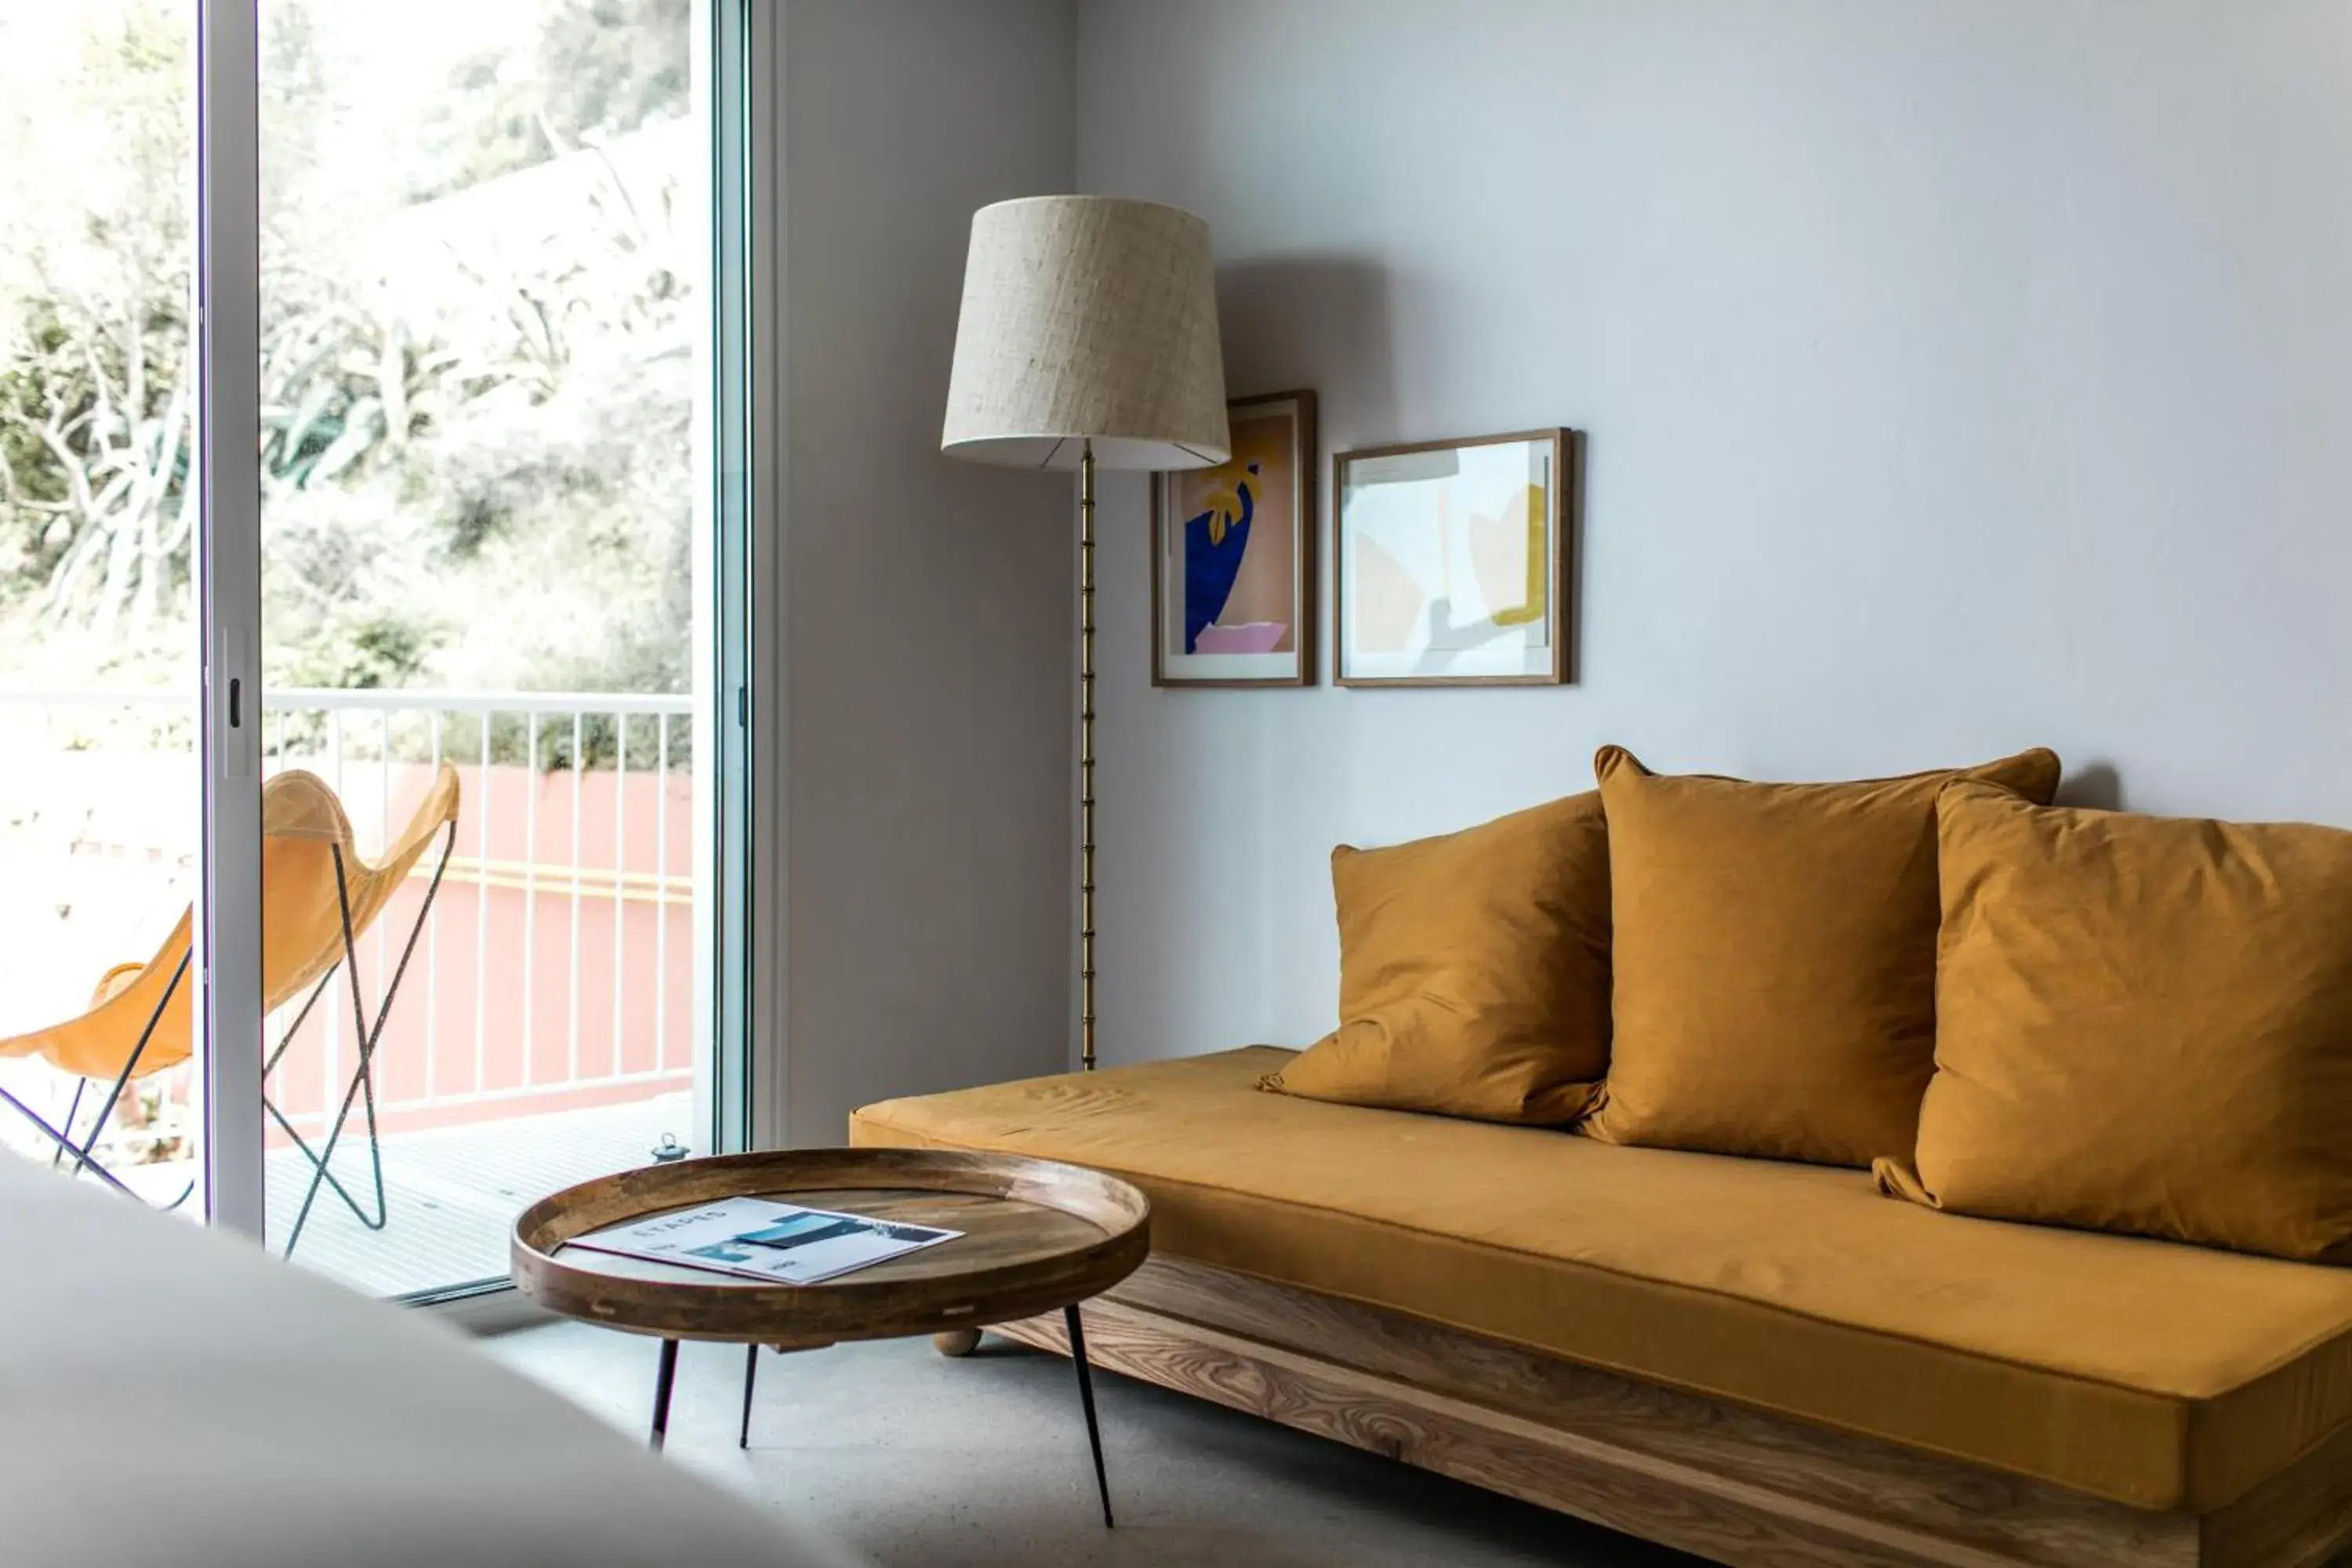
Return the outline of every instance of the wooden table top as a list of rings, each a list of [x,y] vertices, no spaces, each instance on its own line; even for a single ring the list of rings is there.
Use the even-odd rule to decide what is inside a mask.
[[[808,1348],[842,1341],[934,1333],[1030,1317],[1096,1296],[1139,1268],[1149,1251],[1149,1201],[1128,1182],[1081,1167],[1012,1155],[879,1148],[767,1152],[652,1165],[587,1182],[544,1198],[517,1218],[509,1251],[516,1285],[541,1305],[566,1316],[660,1337]],[[965,1235],[815,1285],[782,1285],[566,1247],[578,1235],[665,1212],[733,1196],[756,1196],[958,1230]]]

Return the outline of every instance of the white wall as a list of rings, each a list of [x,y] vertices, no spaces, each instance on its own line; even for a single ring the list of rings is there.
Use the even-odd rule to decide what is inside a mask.
[[[1333,842],[1390,843],[1588,786],[1594,747],[1622,741],[1657,767],[1823,779],[1965,762],[2044,742],[2084,771],[2076,798],[2148,810],[2352,821],[2352,5],[2157,0],[1087,0],[1078,12],[1080,186],[1171,201],[1203,214],[1216,237],[1232,389],[1318,388],[1326,448],[1562,423],[1589,435],[1577,684],[1562,689],[1481,692],[1155,692],[1149,688],[1145,490],[1125,476],[1108,488],[1103,721],[1105,1054],[1113,1060],[1314,1037],[1332,1022],[1337,962],[1325,857]]]
[[[1074,178],[1074,18],[1069,0],[785,0],[782,105],[784,421],[785,1127],[792,1143],[840,1143],[848,1110],[877,1098],[1058,1070],[1068,1029],[1073,505],[1068,479],[952,464],[937,453],[971,212],[992,200],[1069,188]]]

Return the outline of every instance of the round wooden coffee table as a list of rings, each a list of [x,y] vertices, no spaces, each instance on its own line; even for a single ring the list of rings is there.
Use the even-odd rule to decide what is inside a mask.
[[[804,1350],[846,1341],[957,1333],[1061,1310],[1071,1348],[1107,1525],[1111,1514],[1078,1305],[1133,1273],[1149,1253],[1149,1202],[1131,1184],[1081,1167],[1013,1155],[877,1148],[767,1152],[652,1165],[580,1184],[537,1202],[519,1216],[509,1243],[516,1285],[541,1305],[568,1317],[661,1339],[650,1435],[656,1448],[664,1441],[679,1342],[691,1339],[748,1345],[740,1444],[748,1445],[759,1349]],[[568,1247],[565,1243],[588,1232],[720,1198],[757,1196],[964,1232],[963,1236],[814,1285],[781,1285]]]

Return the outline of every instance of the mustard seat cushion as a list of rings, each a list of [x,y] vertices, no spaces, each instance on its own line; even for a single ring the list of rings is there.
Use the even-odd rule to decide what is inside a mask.
[[[1957,1217],[1881,1198],[1863,1171],[1602,1145],[1554,1131],[1323,1103],[1255,1089],[1290,1053],[1259,1047],[877,1103],[851,1119],[853,1143],[1002,1151],[1075,1162],[1134,1180],[1151,1198],[1154,1250],[1392,1310],[1639,1378],[1997,1468],[2146,1508],[2207,1510],[2232,1500],[2352,1417],[2352,1271],[2135,1238]]]
[[[1605,1142],[1860,1166],[1914,1148],[1919,1104],[1934,1067],[1936,941],[1939,911],[1936,855],[1936,795],[1955,775],[1987,780],[2046,803],[2060,780],[2057,756],[2040,749],[1972,769],[1847,784],[1757,784],[1717,777],[1654,775],[1623,749],[1611,746],[1595,759],[1607,816],[1613,903],[1614,1043],[1602,1103],[1580,1130]]]
[[[1915,1164],[1882,1163],[1886,1189],[1951,1211],[2156,1236],[2299,1259],[2352,1262],[2352,833],[2305,825],[2244,825],[2033,806],[2001,790],[1956,784],[1939,800],[1943,914],[1937,989],[1937,1070],[1926,1094]]]
[[[1952,1216],[1880,1197],[1864,1171],[1603,1145],[1549,1131],[1343,1106],[1256,1092],[1255,1083],[1290,1053],[1261,1047],[877,1103],[851,1119],[852,1142],[1004,1151],[1074,1162],[1125,1175],[1150,1196],[1154,1250],[1375,1305],[1650,1381],[1940,1453],[2151,1509],[2210,1510],[2230,1502],[2352,1417],[2352,1271],[2142,1239]]]
[[[1460,832],[1381,849],[1335,848],[1332,873],[1340,939],[1339,1028],[1266,1079],[1264,1088],[1308,1098],[1519,1123],[1564,1123],[1580,1114],[1606,1068],[1610,1026],[1608,842],[1598,793],[1588,792]]]

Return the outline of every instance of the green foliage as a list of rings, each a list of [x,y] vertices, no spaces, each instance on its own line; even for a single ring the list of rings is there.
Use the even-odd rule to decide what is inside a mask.
[[[691,0],[581,0],[551,15],[541,43],[541,76],[547,84],[547,120],[572,144],[620,135],[682,112],[689,93]]]
[[[430,153],[412,188],[415,198],[429,200],[585,146],[595,145],[687,112],[690,93],[691,0],[569,0],[548,10],[533,52],[490,49],[471,53],[453,68],[425,130]]]
[[[687,681],[695,299],[697,223],[676,210],[694,139],[669,132],[688,112],[690,0],[541,0],[536,26],[422,76],[372,70],[365,40],[395,19],[335,0],[274,0],[264,14],[263,433],[266,676],[276,684],[365,688],[428,685],[682,690]],[[0,668],[143,680],[186,669],[194,399],[188,321],[193,175],[186,8],[169,0],[78,0],[75,7],[0,15]],[[618,736],[588,726],[581,744],[590,761],[615,756]],[[530,738],[493,730],[499,752]]]
[[[191,223],[184,196],[192,152],[184,126],[192,44],[186,21],[162,0],[117,0],[79,13],[80,31],[50,38],[76,68],[0,98],[0,166],[10,177],[0,220],[0,616],[31,616],[48,626],[77,617],[107,634],[126,618],[136,633],[154,626],[186,588],[188,514],[185,503],[194,409],[188,338]],[[37,20],[20,14],[0,20],[0,66],[29,63],[12,35]]]

